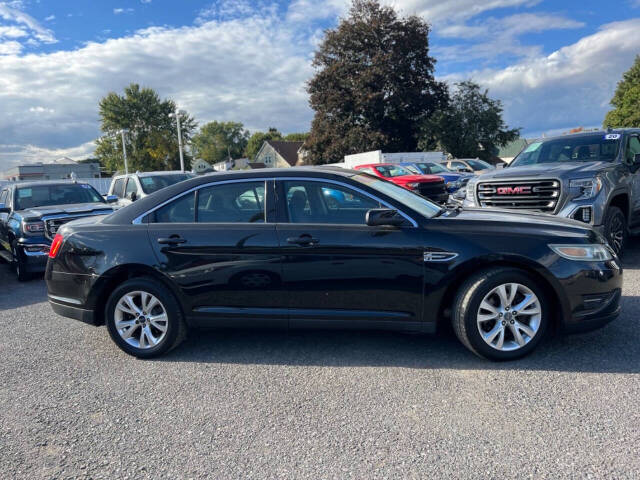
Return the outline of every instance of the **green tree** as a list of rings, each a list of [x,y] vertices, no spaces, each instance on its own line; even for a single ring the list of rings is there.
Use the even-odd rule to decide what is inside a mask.
[[[381,149],[387,151],[414,151],[417,146],[420,123],[446,104],[448,96],[446,84],[434,80],[435,59],[430,56],[428,36],[430,31],[429,24],[417,16],[400,17],[393,8],[380,5],[377,0],[354,0],[348,16],[334,29],[328,30],[314,57],[313,63],[316,73],[309,83],[310,104],[315,113],[309,138],[306,143],[310,163],[317,164],[340,161],[344,155],[369,150]]]
[[[241,157],[247,145],[249,137],[249,132],[245,130],[242,123],[234,122],[220,122],[215,121],[205,124],[193,138],[192,143],[197,157],[201,158],[210,163],[216,163],[222,161],[230,156],[233,159]]]
[[[275,127],[270,127],[267,132],[261,132],[259,131],[252,134],[248,141],[245,151],[245,157],[253,160],[262,146],[263,142],[269,140],[284,140],[282,135]]]
[[[477,157],[487,160],[494,156],[498,146],[503,146],[519,137],[520,128],[508,129],[502,117],[502,108],[501,101],[489,98],[487,90],[482,91],[479,85],[471,81],[465,81],[457,84],[448,107],[437,112],[423,124],[421,137],[418,147],[422,150],[442,149],[458,158],[473,158]]]
[[[303,133],[290,133],[284,136],[284,140],[287,141],[302,141],[302,142],[306,141],[310,134],[307,132]]]
[[[630,69],[623,74],[623,78],[618,84],[610,104],[615,108],[606,114],[603,124],[604,128],[640,127],[640,54],[635,59],[634,63]]]
[[[100,100],[99,111],[103,135],[96,140],[96,156],[102,165],[111,170],[122,170],[124,167],[121,137],[119,133],[123,128],[127,130],[125,137],[129,171],[175,170],[180,166],[176,123],[176,119],[168,116],[176,110],[176,104],[171,100],[161,100],[159,96],[152,88],[142,88],[137,84],[131,84],[124,89],[124,96],[112,92]],[[195,122],[188,114],[181,117],[181,129],[183,145],[188,143],[196,126]],[[185,153],[185,166],[190,165],[190,157]]]

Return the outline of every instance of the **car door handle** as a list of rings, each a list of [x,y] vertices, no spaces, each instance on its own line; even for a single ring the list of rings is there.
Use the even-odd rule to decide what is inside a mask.
[[[175,235],[168,238],[158,238],[157,241],[160,244],[168,245],[172,245],[183,244],[187,242],[187,240],[179,236]]]
[[[291,237],[287,238],[287,243],[292,244],[304,246],[315,245],[319,243],[319,241],[307,234],[296,237]]]

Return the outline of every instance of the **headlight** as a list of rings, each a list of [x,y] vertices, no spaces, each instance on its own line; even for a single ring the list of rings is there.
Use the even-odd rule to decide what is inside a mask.
[[[44,222],[23,222],[23,228],[26,233],[39,233],[44,232]]]
[[[414,189],[418,187],[419,185],[419,183],[408,183],[406,184],[407,188]]]
[[[469,181],[467,184],[466,189],[466,193],[465,200],[470,203],[471,206],[474,206],[476,204],[475,197],[475,182]]]
[[[574,245],[568,244],[550,244],[549,246],[554,252],[563,257],[570,260],[591,261],[607,261],[613,259],[613,254],[611,250],[608,246],[601,244],[578,244]]]
[[[574,200],[590,199],[596,196],[602,188],[602,180],[598,177],[588,179],[578,179],[570,181],[569,186],[572,189],[577,189],[578,193]]]

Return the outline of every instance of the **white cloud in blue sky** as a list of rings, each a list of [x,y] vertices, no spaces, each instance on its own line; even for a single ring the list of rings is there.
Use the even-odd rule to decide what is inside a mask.
[[[304,86],[313,73],[310,60],[324,28],[332,27],[348,9],[347,0],[239,0],[174,2],[170,0],[139,0],[87,3],[80,0],[39,1],[21,0],[0,2],[0,102],[4,114],[0,118],[0,171],[9,164],[66,155],[80,157],[90,154],[99,129],[97,103],[108,91],[121,91],[130,81],[153,87],[191,112],[200,123],[212,120],[239,120],[252,130],[275,126],[286,132],[308,130],[312,116]],[[438,61],[437,76],[451,82],[472,78],[488,88],[491,95],[504,101],[506,121],[530,134],[600,124],[618,80],[640,50],[640,13],[630,2],[625,9],[612,9],[605,6],[584,8],[575,0],[560,3],[549,0],[383,0],[405,14],[420,14],[432,24],[431,48]]]

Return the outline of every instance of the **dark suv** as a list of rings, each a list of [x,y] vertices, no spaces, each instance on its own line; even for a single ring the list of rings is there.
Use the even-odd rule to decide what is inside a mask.
[[[532,143],[519,154],[508,167],[481,175],[469,181],[464,206],[495,207],[522,211],[531,210],[573,219],[592,226],[606,237],[617,254],[622,254],[628,233],[636,233],[640,228],[640,129],[615,129],[606,131],[598,131],[540,139]]]
[[[108,197],[107,201],[90,185],[81,183],[61,182],[35,182],[6,185],[0,189],[0,256],[13,265],[20,281],[25,280],[33,273],[44,272],[51,242],[59,227],[66,222],[81,217],[110,214],[114,209],[107,203],[116,201],[116,197]]]

